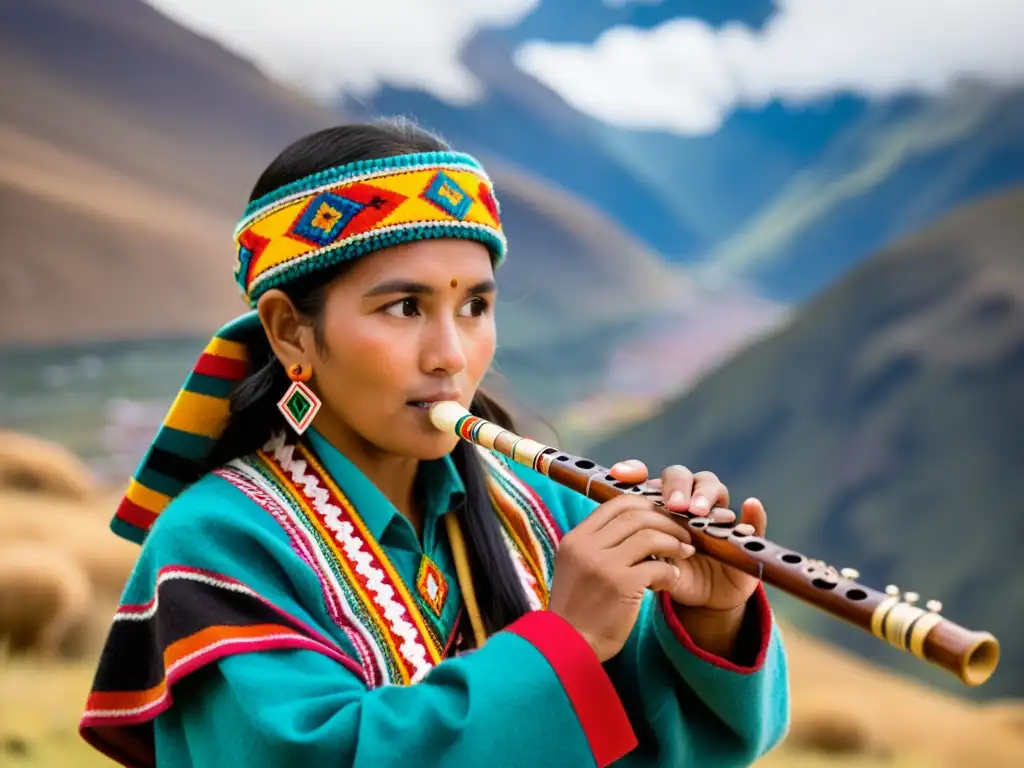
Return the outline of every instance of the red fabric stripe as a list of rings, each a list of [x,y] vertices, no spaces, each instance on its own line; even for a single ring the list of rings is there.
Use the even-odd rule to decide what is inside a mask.
[[[238,381],[245,377],[248,365],[246,361],[238,360],[203,352],[194,367],[194,372],[201,374],[223,379]]]
[[[316,651],[344,664],[350,670],[359,667],[353,661],[309,638],[302,636],[288,628],[286,636],[252,640],[203,649],[186,664],[182,664],[166,677],[166,688],[162,695],[140,712],[122,716],[105,714],[85,715],[79,720],[79,735],[95,749],[111,759],[125,766],[156,765],[149,741],[151,734],[151,722],[173,705],[173,689],[176,684],[192,673],[220,659],[241,654],[279,649],[299,649]],[[146,739],[127,729],[131,726],[145,726]]]
[[[561,617],[549,611],[533,611],[509,625],[506,629],[528,641],[546,658],[558,677],[570,701],[590,746],[594,758],[599,768],[609,765],[635,749],[638,743],[627,714],[613,684],[596,655],[581,635]]]
[[[668,625],[676,639],[682,646],[702,660],[721,668],[742,674],[753,674],[760,670],[766,659],[771,640],[772,617],[766,592],[763,584],[759,584],[748,604],[748,611],[755,610],[754,624],[758,637],[757,652],[752,666],[742,666],[699,648],[693,641],[680,621],[676,611],[676,605],[667,592],[660,592],[660,601],[662,610]],[[744,632],[750,617],[744,620]],[[736,645],[742,645],[744,641],[741,637]]]
[[[127,498],[123,498],[116,512],[116,517],[142,530],[148,530],[155,520],[157,516],[149,510],[142,507],[136,504]]]

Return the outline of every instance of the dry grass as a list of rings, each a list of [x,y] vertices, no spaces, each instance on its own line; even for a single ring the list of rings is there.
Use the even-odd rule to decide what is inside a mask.
[[[87,746],[77,734],[77,722],[91,682],[91,663],[53,663],[12,661],[0,667],[0,765],[12,768],[89,768],[93,766],[110,766],[114,764]]]
[[[0,429],[0,488],[18,490],[81,502],[93,500],[98,492],[97,484],[88,470],[72,452],[62,446],[31,436]]]
[[[1024,701],[1001,701],[985,707],[925,688],[784,627],[790,661],[794,724],[784,744],[758,764],[767,768],[896,768],[980,766],[991,768],[1020,765],[1024,749]],[[99,493],[91,502],[75,502],[59,496],[0,489],[0,542],[33,541],[46,544],[80,566],[88,574],[98,596],[93,611],[95,620],[88,630],[85,655],[76,660],[49,662],[20,658],[0,661],[0,765],[25,768],[97,766],[112,764],[91,750],[77,735],[77,721],[91,682],[94,660],[116,597],[131,567],[136,549],[113,536],[106,527],[118,494],[111,492]]]

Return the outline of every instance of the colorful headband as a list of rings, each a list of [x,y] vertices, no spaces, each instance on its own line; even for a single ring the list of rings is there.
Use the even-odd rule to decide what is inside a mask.
[[[441,238],[469,239],[486,245],[496,268],[505,258],[507,247],[491,182],[477,160],[464,154],[434,152],[399,156],[350,164],[300,179],[249,204],[236,230],[237,259],[235,277],[251,307],[269,289],[383,248],[412,241]],[[250,354],[244,340],[262,326],[256,311],[251,311],[221,328],[198,358],[128,486],[110,525],[114,533],[140,545],[158,516],[173,498],[201,476],[203,462],[223,431],[229,412],[231,391],[248,373]]]
[[[287,185],[249,204],[235,232],[237,255],[235,278],[251,307],[267,289],[288,283],[298,277],[382,248],[407,242],[436,238],[457,238],[478,241],[489,248],[496,266],[505,258],[507,243],[501,227],[499,210],[490,179],[476,159],[461,153],[431,152],[358,162],[325,171]]]

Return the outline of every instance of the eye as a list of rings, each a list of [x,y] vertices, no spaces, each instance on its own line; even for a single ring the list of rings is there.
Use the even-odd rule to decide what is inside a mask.
[[[479,317],[485,315],[491,306],[488,301],[479,297],[474,297],[465,303],[460,309],[459,315],[466,317]]]
[[[417,316],[419,313],[419,305],[417,299],[413,297],[408,297],[387,306],[383,310],[384,313],[397,317],[408,318]]]

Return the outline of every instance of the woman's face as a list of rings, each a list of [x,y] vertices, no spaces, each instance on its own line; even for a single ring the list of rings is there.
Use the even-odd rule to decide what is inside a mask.
[[[475,242],[458,240],[433,240],[406,244],[382,250],[359,260],[351,270],[328,288],[323,319],[323,348],[313,361],[314,384],[325,405],[316,418],[317,427],[330,438],[347,433],[387,453],[421,459],[437,458],[450,453],[459,438],[439,432],[430,425],[425,404],[439,400],[455,400],[467,408],[491,363],[496,345],[494,310],[496,287],[488,249]]]

